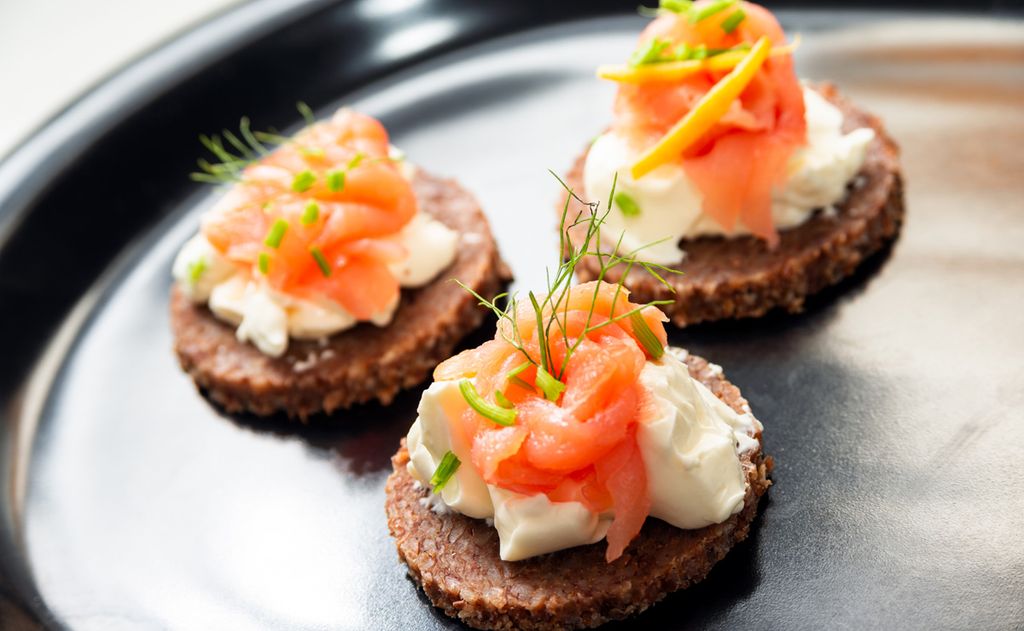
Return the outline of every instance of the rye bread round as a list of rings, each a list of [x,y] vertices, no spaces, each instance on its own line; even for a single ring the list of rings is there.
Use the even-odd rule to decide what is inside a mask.
[[[767,478],[773,463],[759,450],[743,455],[742,462],[748,480],[743,508],[724,522],[694,530],[680,530],[658,519],[650,517],[619,559],[608,565],[605,560],[606,542],[569,549],[510,563],[500,559],[497,531],[485,522],[450,511],[438,514],[423,500],[430,491],[415,481],[405,468],[410,459],[404,440],[392,462],[394,469],[386,484],[386,509],[389,528],[396,541],[399,556],[431,602],[448,614],[475,628],[539,630],[589,628],[640,613],[669,594],[702,580],[736,543],[746,538],[760,499],[770,484]],[[697,356],[687,355],[685,361],[691,374],[740,414],[750,410],[739,390],[724,378],[720,368]]]
[[[206,306],[194,304],[176,287],[172,292],[170,309],[175,351],[183,368],[207,396],[229,412],[248,412],[263,416],[279,412],[305,420],[310,414],[332,411],[375,399],[387,405],[399,391],[423,382],[438,363],[450,356],[460,340],[482,323],[485,314],[471,295],[450,280],[455,277],[484,296],[497,293],[512,277],[501,258],[487,221],[474,197],[453,180],[439,178],[418,170],[412,184],[422,210],[460,234],[455,261],[424,288],[404,290],[391,323],[386,328],[364,323],[320,341],[291,340],[285,354],[278,358],[267,356],[250,344],[237,341],[235,327],[216,318]]]
[[[750,236],[684,238],[679,244],[686,254],[680,262],[670,266],[685,273],[666,277],[675,290],[675,294],[641,268],[633,269],[624,283],[631,291],[631,301],[670,300],[674,303],[661,306],[675,325],[682,327],[700,322],[731,318],[759,317],[778,307],[794,314],[803,310],[805,299],[852,274],[860,263],[897,237],[904,217],[904,198],[898,147],[877,117],[865,112],[840,95],[834,86],[824,83],[814,88],[840,109],[844,116],[843,130],[847,132],[867,126],[877,134],[867,149],[865,162],[848,189],[847,198],[831,213],[819,211],[800,226],[780,231],[779,246],[770,249],[763,240]],[[582,199],[588,199],[582,180],[586,152],[577,159],[565,181]],[[581,282],[595,279],[600,265],[591,257],[581,261],[576,270]],[[621,267],[608,273],[605,279],[615,283],[621,279]]]

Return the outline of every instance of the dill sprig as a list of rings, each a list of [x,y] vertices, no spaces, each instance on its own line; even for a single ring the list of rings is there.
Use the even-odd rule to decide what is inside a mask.
[[[566,191],[566,199],[562,211],[559,235],[559,260],[553,275],[549,267],[546,274],[546,294],[539,297],[532,291],[528,292],[528,309],[537,322],[538,356],[534,356],[526,349],[520,334],[518,319],[522,303],[515,294],[502,293],[488,300],[459,280],[454,281],[478,300],[480,305],[491,310],[498,318],[498,330],[503,339],[524,356],[526,362],[509,375],[510,381],[531,364],[561,382],[573,354],[590,333],[608,325],[632,318],[648,307],[671,304],[672,300],[651,301],[600,322],[595,322],[595,311],[601,285],[613,269],[623,267],[612,298],[612,314],[623,292],[623,281],[634,268],[641,268],[674,293],[674,288],[664,277],[669,274],[682,274],[679,270],[643,260],[637,254],[656,243],[647,244],[627,253],[622,252],[623,232],[612,249],[602,247],[602,230],[615,198],[616,176],[605,209],[601,210],[600,203],[583,201],[556,173],[550,172]],[[568,297],[577,267],[587,257],[594,257],[600,265],[583,332],[575,338],[571,337],[566,327],[569,309]],[[563,360],[556,366],[549,352],[551,342],[560,338],[566,349]],[[581,209],[570,219],[570,210],[574,201],[581,204]],[[574,243],[572,233],[577,230],[583,231],[583,236]]]
[[[242,117],[237,133],[225,129],[219,134],[199,136],[200,143],[217,159],[212,161],[202,158],[196,161],[201,171],[191,173],[190,178],[195,181],[217,184],[241,182],[244,169],[281,146],[295,141],[294,137],[290,138],[271,131],[252,131],[249,117]],[[324,173],[326,186],[330,192],[341,192],[344,188],[347,173],[359,166],[384,162],[402,162],[403,156],[384,156],[372,158],[359,151],[344,167]],[[308,169],[294,175],[293,190],[300,193],[309,190],[316,182],[317,174]],[[316,123],[312,110],[304,102],[298,102],[296,106],[308,127]],[[299,147],[299,151],[307,157],[321,158],[326,154],[320,147]]]
[[[190,173],[190,178],[195,181],[218,184],[242,181],[242,173],[247,166],[270,153],[273,149],[293,140],[272,131],[259,131],[251,129],[251,120],[247,117],[241,117],[237,133],[224,128],[220,134],[200,135],[199,139],[204,148],[215,157],[216,162],[201,158],[196,161],[200,171]],[[315,121],[312,111],[306,103],[298,102],[296,107],[308,125],[312,125]]]

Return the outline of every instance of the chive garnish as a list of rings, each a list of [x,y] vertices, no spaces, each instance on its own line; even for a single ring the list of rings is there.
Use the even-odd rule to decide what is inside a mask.
[[[258,268],[261,274],[266,275],[269,271],[269,256],[266,252],[261,252],[258,257]]]
[[[356,168],[363,161],[366,156],[363,152],[358,152],[349,162],[347,165],[346,170],[351,170]]]
[[[512,376],[508,378],[508,382],[517,385],[522,388],[529,391],[535,391],[535,388],[526,381],[520,377],[516,376]]]
[[[469,379],[464,379],[459,382],[459,390],[469,406],[482,416],[502,426],[510,426],[514,425],[516,417],[516,410],[512,409],[506,409],[488,402],[481,397]]]
[[[338,192],[344,189],[346,173],[340,170],[336,170],[327,174],[326,181],[328,189],[332,192]]]
[[[734,5],[737,0],[718,0],[691,12],[689,18],[690,23],[697,23],[706,19]]]
[[[324,277],[330,277],[332,270],[321,250],[316,246],[312,246],[309,251],[318,266]]]
[[[442,458],[431,478],[430,483],[433,487],[433,493],[437,493],[441,491],[448,482],[454,475],[462,463],[453,452],[447,451]]]
[[[688,13],[692,10],[693,2],[690,0],[660,0],[658,8],[652,8],[641,5],[637,8],[638,12],[641,16],[654,18],[659,17],[667,12],[681,14]]]
[[[619,208],[621,212],[624,216],[631,217],[639,216],[641,213],[641,209],[635,200],[631,196],[624,192],[617,192],[614,198],[614,202]]]
[[[692,53],[692,48],[686,43],[684,42],[679,44],[676,48],[674,52],[673,59],[675,61],[682,61],[689,60]]]
[[[494,394],[496,402],[499,406],[506,409],[510,409],[514,408],[514,404],[508,399],[502,391],[496,390]]]
[[[321,158],[325,157],[326,154],[324,149],[319,147],[302,147],[298,150],[306,157]]]
[[[527,361],[517,366],[509,371],[507,376],[510,378],[518,376],[520,374],[530,367],[531,362]]]
[[[316,222],[319,217],[319,205],[315,202],[310,202],[306,207],[300,219],[303,226],[308,226]]]
[[[192,284],[195,284],[207,269],[207,263],[205,257],[200,257],[199,259],[189,264],[187,270],[189,279]]]
[[[661,56],[663,51],[670,45],[670,41],[655,37],[649,40],[640,48],[635,51],[631,56],[629,62],[630,66],[638,66],[657,62]]]
[[[693,2],[689,0],[661,0],[659,3],[659,8],[676,13],[688,13],[693,7]]]
[[[280,246],[282,240],[289,226],[288,221],[278,218],[272,225],[264,242],[266,246],[276,249]]]
[[[737,9],[723,20],[721,24],[722,30],[727,34],[733,33],[738,26],[743,22],[746,17],[745,12],[741,9]]]
[[[545,396],[549,400],[556,403],[562,392],[566,389],[566,385],[551,375],[542,367],[538,367],[537,371],[536,382],[537,386],[542,390]]]
[[[654,359],[658,359],[664,355],[664,348],[660,341],[650,328],[642,315],[639,311],[633,311],[630,316],[630,320],[634,333],[649,355]]]
[[[295,175],[292,184],[292,189],[296,192],[304,192],[313,186],[316,180],[315,174],[309,170],[305,170]]]
[[[670,48],[670,41],[654,38],[635,51],[631,56],[628,64],[633,67],[670,62],[674,62],[706,59],[719,54],[750,49],[750,44],[745,43],[729,48],[716,48],[710,49],[704,44],[690,46],[684,42]],[[731,33],[745,18],[745,13],[738,9],[722,22],[722,27],[727,33]]]
[[[535,391],[534,387],[520,377],[518,376],[533,364],[529,361],[526,361],[508,372],[507,377],[508,382],[520,386],[520,387],[529,391]]]

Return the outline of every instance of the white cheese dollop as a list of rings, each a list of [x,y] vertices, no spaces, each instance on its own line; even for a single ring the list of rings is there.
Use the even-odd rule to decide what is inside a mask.
[[[186,242],[178,253],[172,265],[172,275],[178,282],[183,292],[193,301],[202,303],[208,300],[214,287],[235,273],[236,269],[234,265],[220,254],[202,235],[196,234]]]
[[[680,239],[708,235],[737,235],[750,233],[739,223],[730,233],[702,212],[702,196],[679,163],[664,164],[638,180],[631,178],[628,167],[642,154],[642,148],[635,147],[625,138],[610,132],[599,136],[590,149],[584,168],[584,189],[588,198],[607,200],[617,172],[616,191],[624,192],[634,199],[641,211],[638,215],[627,216],[617,210],[609,213],[603,228],[614,243],[623,233],[622,250],[629,251],[654,242],[659,242],[644,249],[644,259],[661,264],[677,263],[686,255],[679,247]],[[774,224],[778,230],[794,227],[804,222],[819,208],[827,209],[844,199],[847,185],[863,165],[867,148],[874,137],[873,129],[863,128],[844,135],[842,131],[843,114],[813,89],[804,86],[807,144],[794,152],[789,161],[787,182],[773,190],[772,211]]]
[[[487,486],[470,464],[470,445],[460,438],[461,434],[451,431],[451,425],[466,408],[466,404],[455,381],[439,381],[433,383],[423,394],[417,410],[418,417],[407,434],[407,448],[410,454],[409,472],[421,482],[428,484],[437,466],[448,451],[452,451],[462,463],[453,476],[441,489],[440,495],[445,505],[465,515],[476,518],[488,518],[493,516],[492,500]]]
[[[605,537],[612,521],[612,515],[599,515],[592,512],[580,502],[553,502],[542,494],[527,496],[489,485],[494,509],[494,525],[499,535],[499,555],[502,560],[515,561],[559,550],[598,542]]]
[[[417,213],[402,230],[399,237],[408,254],[405,258],[390,265],[389,269],[403,287],[421,287],[429,283],[438,273],[449,265],[454,258],[459,235],[442,223],[422,213]]]
[[[742,508],[746,487],[746,480],[738,458],[740,441],[747,447],[755,430],[752,417],[738,415],[697,380],[691,378],[684,363],[667,353],[660,361],[649,361],[641,373],[639,382],[653,394],[638,429],[637,440],[646,467],[652,515],[680,528],[694,529],[723,521]]]
[[[652,515],[680,528],[698,528],[723,521],[741,509],[747,486],[739,455],[758,446],[754,436],[762,427],[750,414],[738,414],[692,377],[683,361],[668,352],[659,360],[646,363],[639,380],[651,395],[640,417],[637,439],[646,468]],[[417,418],[406,437],[410,458],[408,473],[426,486],[447,450],[453,452],[462,462],[455,475],[441,490],[441,501],[453,510],[475,518],[492,518],[500,540],[500,555],[503,560],[514,561],[554,551],[597,542],[605,536],[614,515],[592,513],[580,502],[552,502],[543,494],[527,496],[484,483],[473,466],[468,447],[452,428],[457,416],[467,408],[455,381],[443,381],[432,384],[422,397]]]
[[[171,273],[184,292],[196,303],[208,303],[211,310],[218,318],[237,326],[236,335],[241,342],[249,341],[265,354],[278,357],[286,351],[289,339],[320,339],[355,326],[358,321],[340,305],[326,298],[315,301],[301,299],[275,290],[260,278],[253,278],[248,270],[241,270],[222,256],[201,234],[197,234],[184,245],[175,260]],[[419,287],[428,283],[454,261],[459,234],[424,213],[417,213],[396,237],[406,252],[406,257],[390,265],[390,269],[402,287]],[[370,319],[376,326],[387,326],[398,304],[397,296],[393,303]]]

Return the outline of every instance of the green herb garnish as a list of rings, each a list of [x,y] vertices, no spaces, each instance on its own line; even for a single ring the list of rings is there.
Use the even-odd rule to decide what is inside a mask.
[[[324,277],[330,277],[332,272],[331,268],[319,247],[312,246],[309,251],[318,266]]]
[[[536,383],[549,401],[556,402],[562,393],[566,388],[565,384],[551,375],[542,367],[538,367],[536,379]]]
[[[307,125],[311,125],[315,123],[315,118],[314,114],[312,110],[305,102],[300,101],[296,103],[296,108],[302,116],[307,124]]]
[[[362,152],[358,152],[349,162],[347,165],[346,170],[351,170],[356,168],[365,159],[366,155]]]
[[[635,51],[630,58],[629,65],[635,67],[647,65],[682,61],[703,60],[723,53],[747,50],[751,47],[749,43],[744,43],[728,48],[716,48],[710,49],[704,44],[690,46],[684,42],[672,48],[669,41],[654,38]],[[738,13],[743,14],[742,10],[738,10],[723,22],[723,29],[731,19],[737,23],[730,28],[735,29],[744,18],[735,19],[731,17]]]
[[[693,9],[693,2],[689,0],[660,0],[659,4],[659,8],[676,13],[687,13]]]
[[[533,365],[530,361],[526,361],[509,371],[507,375],[508,382],[515,384],[529,391],[535,391],[535,388],[519,376],[524,371]]]
[[[516,414],[515,409],[507,409],[490,403],[481,397],[470,380],[466,379],[462,379],[459,383],[459,388],[462,395],[470,407],[482,416],[502,426],[511,426],[515,424]]]
[[[433,493],[439,493],[454,475],[462,463],[453,452],[447,451],[442,458],[431,478],[430,483],[433,487]]]
[[[195,284],[199,280],[202,275],[208,268],[205,256],[198,259],[187,266],[187,271],[190,283]]]
[[[641,215],[641,209],[633,197],[624,192],[617,192],[614,197],[614,202],[624,216],[631,217],[635,217]]]
[[[650,356],[655,359],[658,359],[664,355],[664,347],[649,326],[641,313],[637,312],[633,312],[630,318],[634,334]]]
[[[632,66],[639,66],[653,63],[660,62],[663,51],[669,47],[670,41],[655,37],[649,40],[639,48],[632,54],[628,63]]]
[[[278,218],[272,225],[264,242],[266,246],[276,249],[280,246],[282,240],[289,226],[288,221]]]
[[[507,409],[513,409],[514,405],[506,396],[502,391],[496,390],[494,394],[496,403],[501,407]]]
[[[305,226],[309,226],[317,221],[319,217],[319,205],[315,202],[310,202],[305,208],[300,218],[300,222]]]
[[[539,326],[537,333],[540,350],[538,357],[526,349],[519,331],[517,316],[521,305],[515,294],[502,293],[489,300],[459,281],[455,281],[498,317],[498,334],[523,356],[524,363],[509,372],[508,381],[529,389],[533,388],[518,376],[531,365],[537,367],[538,376],[535,380],[539,388],[544,380],[541,370],[558,382],[564,382],[565,372],[572,355],[589,333],[629,318],[650,306],[673,304],[672,300],[652,301],[596,323],[594,313],[600,291],[600,283],[596,284],[583,330],[577,338],[570,338],[566,325],[569,292],[572,286],[576,267],[586,257],[594,257],[600,266],[595,280],[604,281],[612,270],[621,267],[612,301],[612,314],[619,299],[626,301],[621,282],[635,267],[645,270],[673,293],[675,288],[663,278],[662,273],[681,274],[678,270],[642,260],[636,255],[654,242],[626,254],[621,251],[622,235],[611,248],[603,247],[601,239],[604,225],[615,196],[616,177],[604,211],[599,209],[599,204],[582,201],[557,175],[552,172],[567,192],[561,222],[559,251],[562,255],[554,272],[548,274],[546,295],[539,297],[530,293],[529,308],[533,311]],[[547,352],[548,345],[559,338],[566,348],[561,362],[555,366]],[[583,207],[574,217],[570,216],[570,207],[576,201]],[[578,230],[584,233],[576,240],[578,247],[570,237],[570,233]]]
[[[689,12],[692,8],[693,2],[690,0],[660,0],[658,8],[652,8],[641,5],[637,10],[640,15],[646,17],[655,18],[668,13],[684,14]]]
[[[327,174],[326,179],[328,190],[332,192],[339,192],[344,188],[345,184],[346,175],[345,171],[337,170]]]
[[[647,17],[657,17],[670,13],[685,16],[691,24],[695,24],[723,11],[736,4],[738,0],[720,0],[705,5],[699,8],[691,0],[660,0],[658,8],[654,9],[642,6],[637,9],[641,15]],[[738,21],[725,33],[730,33],[743,18],[734,18]]]
[[[737,0],[718,0],[698,9],[695,8],[689,12],[689,19],[690,23],[698,23],[734,5]]]
[[[241,117],[237,134],[224,128],[221,133],[210,136],[200,135],[199,139],[202,145],[217,159],[215,163],[202,158],[196,161],[201,171],[191,173],[190,178],[195,181],[218,184],[241,181],[244,169],[251,163],[268,154],[274,146],[291,142],[291,140],[272,131],[256,131],[251,129],[249,117]],[[308,123],[314,122],[307,116],[313,114],[305,104],[297,104],[298,109]]]
[[[201,171],[190,173],[191,180],[211,183],[241,182],[244,169],[267,154],[277,146],[293,142],[295,138],[289,138],[272,131],[253,131],[248,117],[242,117],[237,133],[225,129],[211,136],[199,135],[200,143],[216,158],[215,163],[202,158],[196,161]],[[345,186],[345,172],[354,169],[370,156],[362,152],[357,152],[344,168],[327,174],[327,186],[333,192],[340,192]],[[293,190],[300,193],[308,190],[316,181],[316,174],[307,170],[296,175],[292,184]],[[308,126],[316,123],[313,112],[305,103],[299,102],[295,105]],[[327,154],[322,147],[298,147],[298,152],[307,157],[323,158]],[[373,158],[370,162],[398,162],[405,158],[403,154],[394,158],[388,156]]]
[[[258,256],[258,268],[261,274],[266,275],[269,271],[269,265],[270,261],[269,256],[266,252],[261,252]]]
[[[745,20],[746,16],[745,12],[741,9],[737,9],[723,20],[720,25],[723,31],[727,34],[733,33],[738,26]]]
[[[307,169],[298,173],[294,177],[291,187],[293,191],[301,193],[310,189],[316,181],[316,176],[312,171]]]

